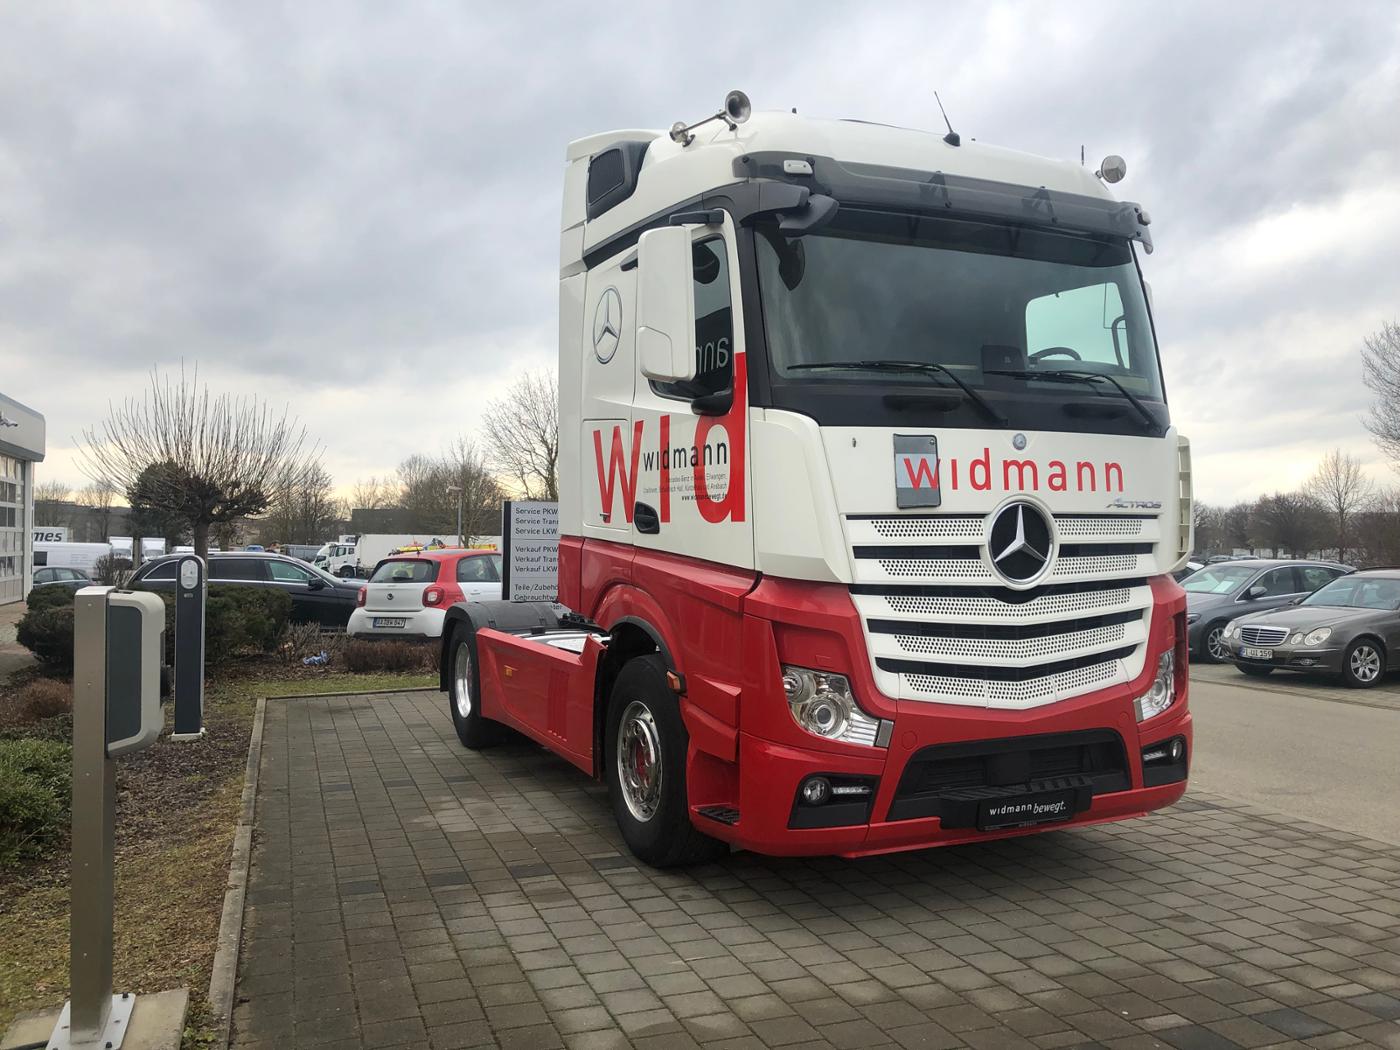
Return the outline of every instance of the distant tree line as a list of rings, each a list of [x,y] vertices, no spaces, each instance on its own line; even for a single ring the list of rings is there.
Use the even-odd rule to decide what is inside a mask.
[[[92,481],[77,492],[62,482],[44,481],[35,487],[35,525],[70,526],[75,540],[104,540],[117,530],[141,537],[166,539],[167,547],[191,543],[199,553],[249,543],[317,543],[348,529],[353,509],[392,510],[399,527],[385,530],[430,534],[445,539],[457,534],[459,504],[463,537],[497,534],[504,498],[558,499],[557,381],[552,373],[523,373],[503,397],[486,402],[480,418],[484,447],[461,435],[450,441],[439,454],[419,453],[402,460],[393,476],[356,481],[348,499],[337,498],[333,479],[304,428],[285,408],[279,412],[258,398],[215,394],[182,369],[177,377],[153,372],[145,392],[111,407],[108,418],[83,432],[79,462]]]

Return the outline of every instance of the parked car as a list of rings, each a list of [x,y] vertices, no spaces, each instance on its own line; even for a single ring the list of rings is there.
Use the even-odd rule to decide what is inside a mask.
[[[1205,662],[1220,662],[1229,656],[1221,634],[1227,623],[1247,613],[1263,611],[1286,605],[1314,591],[1351,570],[1346,566],[1326,562],[1249,559],[1209,564],[1180,583],[1188,597],[1188,642],[1192,656]]]
[[[73,568],[52,566],[34,569],[33,578],[33,586],[58,586],[67,587],[75,591],[85,586],[91,585],[93,581],[85,571]]]
[[[1277,669],[1340,675],[1347,686],[1370,689],[1380,683],[1389,665],[1389,654],[1400,645],[1400,569],[1363,570],[1334,580],[1288,607],[1247,615],[1227,623],[1221,638],[1229,657],[1240,671],[1250,676],[1264,676]]]
[[[1191,559],[1184,565],[1173,573],[1175,579],[1180,582],[1204,567],[1204,563],[1195,559]]]
[[[211,552],[209,558],[209,583],[283,589],[291,596],[293,621],[318,623],[324,627],[344,628],[355,606],[359,588],[358,582],[344,581],[293,558],[261,552]],[[134,574],[131,584],[154,590],[170,590],[174,588],[178,556],[169,556],[146,563]]]
[[[356,637],[440,639],[447,608],[458,602],[497,599],[501,597],[501,555],[483,550],[441,549],[390,557],[380,562],[359,594],[359,605],[351,616],[346,632]]]

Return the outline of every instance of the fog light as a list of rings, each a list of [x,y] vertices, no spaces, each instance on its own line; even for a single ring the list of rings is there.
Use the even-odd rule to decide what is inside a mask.
[[[1184,744],[1180,737],[1172,740],[1170,747],[1172,762],[1179,762],[1182,758],[1184,754]]]
[[[831,797],[832,791],[830,782],[822,777],[811,777],[802,784],[801,794],[805,802],[811,805],[822,805]]]

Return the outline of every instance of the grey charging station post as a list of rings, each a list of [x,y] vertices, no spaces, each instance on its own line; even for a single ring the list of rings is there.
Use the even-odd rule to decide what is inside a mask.
[[[146,748],[157,739],[164,725],[160,701],[160,669],[163,657],[164,602],[154,593],[120,591],[106,585],[80,589],[75,597],[74,646],[72,833],[70,960],[71,998],[63,1009],[48,1045],[49,1050],[74,1050],[91,1047],[119,1050],[131,1024],[135,995],[112,995],[115,790],[115,758]]]
[[[171,739],[176,740],[195,740],[203,734],[202,716],[204,693],[205,642],[205,614],[207,587],[206,563],[196,555],[191,554],[180,558],[177,564],[174,619],[174,723]]]

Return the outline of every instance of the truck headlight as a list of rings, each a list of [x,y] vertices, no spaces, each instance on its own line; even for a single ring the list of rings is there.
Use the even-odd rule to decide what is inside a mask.
[[[885,746],[876,739],[881,736],[881,721],[868,716],[856,704],[847,678],[842,675],[783,664],[783,686],[791,715],[800,728],[822,738],[869,746]]]
[[[1145,721],[1165,711],[1173,702],[1175,694],[1175,651],[1170,649],[1159,656],[1156,672],[1148,692],[1139,697],[1134,703],[1138,722]]]
[[[1323,627],[1314,630],[1307,634],[1303,640],[1303,644],[1311,646],[1318,645],[1326,641],[1332,633],[1331,628]]]

